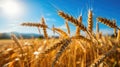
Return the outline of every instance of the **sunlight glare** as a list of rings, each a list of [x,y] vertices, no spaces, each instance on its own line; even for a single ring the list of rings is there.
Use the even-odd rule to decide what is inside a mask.
[[[3,2],[1,8],[5,16],[10,17],[12,17],[21,16],[23,12],[23,9],[22,4],[15,0],[6,0],[4,1]]]

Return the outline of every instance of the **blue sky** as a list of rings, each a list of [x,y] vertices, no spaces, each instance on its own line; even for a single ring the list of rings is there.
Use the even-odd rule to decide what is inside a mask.
[[[99,16],[104,17],[110,19],[115,19],[117,23],[118,26],[120,26],[120,22],[119,24],[120,19],[119,15],[120,11],[120,4],[119,6],[120,0],[0,0],[0,32],[12,32],[14,31],[24,33],[38,33],[37,28],[23,27],[19,25],[23,22],[40,22],[41,17],[44,17],[47,25],[51,28],[54,23],[55,27],[58,27],[66,31],[66,29],[64,23],[66,21],[57,14],[57,9],[64,11],[64,12],[69,14],[75,17],[76,19],[82,12],[83,19],[83,23],[86,27],[87,25],[87,17],[88,11],[91,7],[93,11],[94,26],[94,30],[95,30],[96,18]],[[112,33],[113,31],[112,29],[100,23],[100,31],[101,31],[106,34],[107,33]],[[74,34],[75,28],[75,26],[70,23],[69,23],[72,34]],[[48,30],[48,33],[51,34],[52,34],[52,31]]]

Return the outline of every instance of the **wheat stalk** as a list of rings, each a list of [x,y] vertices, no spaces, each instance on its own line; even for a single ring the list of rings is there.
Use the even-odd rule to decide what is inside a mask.
[[[80,27],[77,26],[76,29],[75,36],[79,36],[80,34]]]
[[[99,65],[100,63],[104,61],[105,58],[109,56],[116,51],[116,46],[113,46],[112,49],[107,52],[103,55],[99,57],[99,58],[95,60],[95,62],[91,64],[91,67],[95,67]]]
[[[67,20],[65,23],[67,30],[67,31],[70,36],[70,28]]]
[[[55,35],[55,30],[53,30],[53,34]],[[55,28],[54,23],[52,27],[53,28]]]
[[[45,27],[43,27],[43,30],[44,36],[47,40],[48,38],[48,36],[47,31]],[[44,26],[45,24],[46,26],[45,21],[43,17],[41,18],[41,22]]]
[[[117,34],[117,28],[114,28],[114,35],[116,38]],[[116,26],[116,22],[117,21],[113,20],[114,25]]]
[[[41,33],[40,28],[38,26],[37,28],[39,32],[40,35]]]
[[[118,30],[117,39],[118,42],[120,42],[120,30]]]
[[[74,35],[79,36],[80,34],[80,27],[76,26],[76,34]],[[79,16],[81,17],[77,17],[79,18],[77,19],[79,23],[82,23],[82,16]]]
[[[97,21],[96,24],[96,32],[99,33],[99,25]]]
[[[88,12],[88,28],[87,28],[90,33],[92,33],[93,25],[93,20],[92,11],[90,9]]]

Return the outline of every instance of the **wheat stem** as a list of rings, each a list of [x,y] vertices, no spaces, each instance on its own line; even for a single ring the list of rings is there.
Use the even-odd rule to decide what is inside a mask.
[[[70,36],[70,28],[67,20],[65,23],[67,30],[67,31]]]

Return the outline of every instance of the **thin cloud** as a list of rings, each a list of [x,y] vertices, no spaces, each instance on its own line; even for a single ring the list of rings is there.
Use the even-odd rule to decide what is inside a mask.
[[[52,14],[51,13],[47,13],[44,15],[48,16],[52,16]]]
[[[62,25],[58,27],[58,28],[66,30],[66,28],[65,24]]]
[[[50,18],[46,17],[45,20],[48,21],[56,22],[57,21],[53,18]]]

